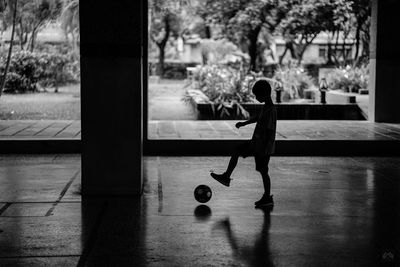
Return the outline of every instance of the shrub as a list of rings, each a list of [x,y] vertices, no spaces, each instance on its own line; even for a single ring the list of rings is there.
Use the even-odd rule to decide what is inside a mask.
[[[36,54],[26,51],[20,51],[13,54],[11,58],[10,65],[10,72],[13,72],[19,74],[21,78],[21,87],[15,91],[19,92],[34,91],[36,90],[36,84],[38,81],[41,74],[40,71],[42,67]]]
[[[79,81],[80,75],[79,64],[79,60],[75,58],[72,54],[46,53],[40,53],[25,51],[24,50],[13,53],[10,63],[10,77],[8,74],[7,76],[5,92],[21,92],[36,91],[38,83],[45,87],[50,86],[56,86],[67,83]],[[4,71],[5,59],[4,56],[1,61],[0,71]],[[20,80],[18,84],[16,80],[18,76]]]
[[[276,89],[278,85],[281,85],[283,90],[283,98],[292,99],[303,97],[303,93],[304,89],[315,87],[313,79],[301,68],[293,67],[287,67],[278,69],[272,78],[266,78],[262,72],[257,73],[251,72],[249,73],[245,71],[243,65],[238,66],[236,65],[205,65],[203,66],[198,66],[194,72],[193,79],[190,84],[196,89],[201,90],[207,98],[205,101],[211,104],[216,110],[220,112],[221,116],[230,115],[228,110],[235,110],[238,116],[248,117],[248,112],[242,107],[241,103],[252,103],[256,102],[255,97],[252,93],[251,89],[253,84],[256,80],[261,78],[269,81],[271,85],[272,89]],[[272,90],[272,98],[275,99],[275,90]],[[186,95],[184,99],[189,100],[190,96]]]
[[[368,64],[361,67],[352,67],[348,66],[345,68],[337,68],[328,74],[326,78],[330,89],[337,90],[343,90],[347,92],[358,92],[359,89],[364,89],[368,88],[369,74],[369,66]]]
[[[195,88],[200,90],[208,97],[207,101],[212,105],[214,112],[218,111],[221,117],[228,116],[233,109],[236,113],[236,114],[245,118],[249,118],[249,113],[242,107],[241,103],[255,102],[255,98],[251,91],[252,83],[262,74],[256,74],[246,75],[245,71],[241,68],[236,68],[227,66],[215,65],[206,65],[197,67],[197,71],[194,72],[194,84]]]
[[[11,72],[7,73],[5,86],[4,91],[6,93],[16,93],[21,89],[19,88],[23,88],[22,81],[23,83],[23,80],[20,75],[14,72]]]
[[[302,98],[304,97],[304,90],[315,87],[314,81],[312,77],[305,71],[302,68],[290,66],[286,66],[277,69],[274,74],[273,79],[281,82],[282,84],[284,93],[283,98],[291,99]]]

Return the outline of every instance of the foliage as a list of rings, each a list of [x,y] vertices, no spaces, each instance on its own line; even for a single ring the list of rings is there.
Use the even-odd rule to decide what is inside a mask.
[[[230,110],[234,109],[237,115],[241,115],[246,118],[249,116],[248,112],[242,107],[241,103],[254,102],[255,98],[251,92],[251,83],[255,80],[255,76],[246,76],[244,70],[226,66],[214,65],[206,65],[204,66],[199,66],[194,73],[195,88],[200,90],[208,97],[207,102],[211,103],[214,111],[218,111],[221,117],[230,115]]]
[[[343,90],[347,92],[358,92],[358,89],[368,89],[369,73],[369,65],[365,65],[360,67],[352,67],[348,66],[345,68],[337,68],[328,74],[327,79],[329,85],[329,89],[338,90]]]
[[[64,32],[67,41],[69,44],[69,36],[71,35],[72,41],[71,39],[72,48],[75,54],[78,54],[78,42],[80,30],[79,32],[80,25],[79,22],[79,0],[64,0],[64,3],[60,17],[61,23],[61,27]]]
[[[354,33],[356,41],[355,46],[356,44],[355,61],[355,65],[365,63],[362,61],[368,61],[365,59],[369,59],[369,50],[370,32],[371,10],[371,0],[351,0],[352,10],[352,26]],[[360,43],[362,48],[361,53],[360,52]]]
[[[351,4],[346,0],[337,0],[333,1],[323,0],[305,0],[301,1],[294,1],[291,7],[286,16],[282,21],[279,27],[280,29],[280,33],[285,37],[286,43],[286,48],[284,52],[280,57],[280,64],[287,50],[291,49],[292,54],[298,61],[300,63],[306,49],[316,37],[320,33],[324,31],[336,31],[349,20],[351,8]]]
[[[290,99],[294,99],[303,97],[303,90],[315,87],[313,78],[306,73],[303,69],[293,66],[282,67],[277,70],[272,78],[267,78],[263,76],[262,72],[245,72],[242,66],[210,65],[198,66],[194,74],[194,87],[200,90],[208,98],[203,101],[210,103],[221,115],[221,117],[230,115],[230,111],[234,110],[239,116],[248,117],[248,112],[243,108],[241,104],[246,103],[256,103],[255,97],[252,93],[251,89],[255,81],[259,79],[264,79],[270,82],[272,88],[276,89],[280,86],[283,91],[283,98]],[[272,98],[275,94],[275,90],[272,91]]]
[[[216,1],[210,0],[204,0],[202,5],[197,6],[197,13],[205,20],[205,24],[222,27],[221,35],[228,38],[250,56],[250,63],[252,71],[260,69],[260,64],[256,59],[263,53],[262,40],[262,32],[267,31],[266,40],[275,34],[279,34],[283,36],[286,42],[286,48],[280,58],[280,63],[288,50],[292,55],[300,63],[306,49],[316,37],[320,33],[324,32],[329,34],[328,58],[330,64],[346,64],[348,59],[345,47],[339,44],[339,39],[353,38],[356,42],[356,50],[353,61],[358,62],[364,60],[368,54],[370,6],[370,0],[283,0],[279,1],[273,0],[251,0],[247,1],[239,0]],[[363,51],[358,51],[361,46]]]
[[[76,81],[79,77],[75,75],[80,71],[75,69],[80,64],[69,54],[64,55],[56,53],[36,53],[22,50],[13,54],[10,64],[10,72],[7,76],[6,85],[6,92],[21,93],[31,91],[35,91],[39,88],[37,86],[39,82],[43,86],[56,86],[68,82]],[[3,58],[1,68],[4,68],[3,64],[4,60]]]
[[[256,58],[260,52],[258,48],[258,40],[260,32],[263,28],[267,29],[270,33],[274,33],[277,27],[286,15],[292,4],[290,0],[284,0],[280,1],[272,0],[264,0],[260,1],[256,0],[245,1],[241,0],[234,0],[220,1],[206,0],[204,4],[197,9],[197,13],[202,17],[206,17],[207,23],[222,27],[222,33],[229,39],[237,45],[242,48],[243,52],[249,53],[250,59],[250,67],[253,71],[259,68],[256,64]]]
[[[168,41],[172,36],[176,37],[180,36],[183,32],[184,27],[183,18],[186,13],[184,7],[189,5],[189,1],[179,0],[150,0],[149,3],[149,36],[151,41],[156,44],[159,50],[159,55],[158,74],[163,76],[164,72],[165,49]]]
[[[10,93],[17,92],[21,89],[19,88],[23,88],[23,81],[22,77],[18,74],[14,72],[8,72],[7,74],[5,88],[4,92],[6,93]]]
[[[302,68],[288,65],[290,66],[279,67],[275,72],[273,79],[278,81],[282,83],[282,89],[284,93],[283,98],[293,99],[300,98],[304,98],[304,90],[312,88],[315,86],[313,78]]]
[[[29,48],[30,52],[34,50],[37,34],[41,28],[49,22],[57,19],[61,12],[62,6],[62,0],[18,0],[17,10],[16,27],[16,33],[19,39],[19,44],[22,49]],[[8,8],[5,10],[3,23],[6,23],[6,29],[8,25],[12,23],[12,10]]]

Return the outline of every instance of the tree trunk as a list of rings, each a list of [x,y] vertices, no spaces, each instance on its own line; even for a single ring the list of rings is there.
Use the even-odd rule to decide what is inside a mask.
[[[299,53],[298,54],[298,60],[297,64],[300,65],[302,61],[305,51],[308,46],[309,45],[306,44],[302,45],[302,47]]]
[[[159,49],[159,56],[158,73],[162,78],[164,74],[164,69],[165,53],[165,49],[167,42],[169,38],[170,33],[170,29],[169,14],[166,14],[163,19],[164,21],[165,29],[164,27],[165,32],[165,36],[164,37],[157,45]]]
[[[35,29],[32,32],[31,37],[29,43],[29,48],[30,52],[33,52],[35,46],[35,42],[37,33]]]
[[[279,56],[279,65],[282,65],[283,60],[288,50],[287,44],[286,46],[285,44],[285,49],[283,53],[281,53],[283,54]]]
[[[258,36],[261,29],[261,27],[257,27],[256,29],[250,31],[250,32],[248,36],[249,40],[249,47],[250,65],[250,70],[252,71],[256,71],[258,70],[258,66],[256,65],[257,53],[257,46]]]
[[[19,29],[16,29],[16,32],[18,36],[21,49],[22,50],[24,50],[24,46],[25,42],[24,39],[24,34],[23,27],[21,19],[20,18],[18,23],[19,25]]]
[[[328,36],[327,51],[327,60],[326,64],[329,65],[333,65],[332,56],[332,49],[331,38],[329,37],[329,33]]]
[[[35,47],[35,44],[37,36],[38,31],[42,24],[44,20],[43,18],[42,20],[40,20],[34,28],[33,28],[31,36],[29,46],[30,44],[29,48],[30,46],[30,50],[32,53]]]
[[[311,39],[305,38],[305,44],[303,44],[300,51],[297,55],[298,55],[298,64],[300,65],[303,58],[304,54],[306,50],[310,45],[316,37],[317,35],[316,33],[315,35],[311,35]]]
[[[357,63],[359,54],[360,42],[360,34],[361,28],[359,23],[357,24],[356,33],[356,37],[355,35],[356,43],[356,49],[354,57],[354,66]]]
[[[158,45],[159,51],[159,58],[157,74],[161,76],[159,77],[163,77],[165,68],[164,66],[165,56],[165,45],[160,45],[159,47]]]
[[[286,41],[285,44],[285,49],[283,53],[279,58],[279,64],[281,65],[283,62],[283,60],[287,52],[288,51],[289,51],[291,56],[293,59],[297,59],[297,56],[294,49],[293,41],[291,38],[290,41]]]
[[[13,45],[14,41],[15,29],[16,20],[17,6],[18,1],[16,0],[15,1],[13,13],[13,19],[11,36],[9,49],[7,59],[5,68],[3,74],[0,87],[0,98],[2,94],[5,86],[7,75],[10,63],[12,52]]]
[[[210,26],[206,25],[205,26],[205,35],[206,39],[210,39],[211,37],[211,31]]]

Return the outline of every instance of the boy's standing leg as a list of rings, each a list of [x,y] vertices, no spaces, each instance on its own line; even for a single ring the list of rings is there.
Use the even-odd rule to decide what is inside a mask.
[[[265,206],[273,206],[274,204],[272,195],[270,195],[271,191],[271,183],[269,173],[269,167],[268,167],[270,159],[270,156],[264,155],[257,155],[255,156],[256,166],[256,170],[261,174],[263,182],[264,190],[264,194],[260,200],[256,202],[255,201],[255,205],[260,207]]]
[[[268,195],[269,197],[271,190],[271,184],[270,177],[268,173],[268,167],[265,167],[267,168],[260,171],[259,171],[262,177],[264,189],[264,194]]]

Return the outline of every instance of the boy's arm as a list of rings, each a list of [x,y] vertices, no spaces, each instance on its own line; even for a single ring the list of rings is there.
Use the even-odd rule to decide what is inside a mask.
[[[258,116],[255,116],[253,117],[248,120],[241,122],[236,123],[236,128],[239,128],[245,126],[249,124],[256,123],[258,119]]]

